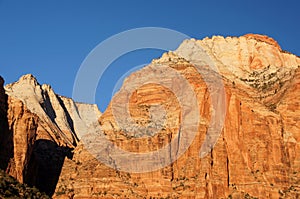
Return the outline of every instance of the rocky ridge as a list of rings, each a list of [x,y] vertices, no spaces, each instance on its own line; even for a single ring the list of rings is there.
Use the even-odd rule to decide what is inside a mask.
[[[174,69],[187,80],[194,89],[197,96],[199,109],[201,117],[198,133],[186,153],[172,164],[164,168],[148,173],[132,173],[117,171],[96,160],[85,148],[89,147],[80,144],[75,150],[73,160],[66,160],[56,191],[61,194],[54,195],[58,198],[67,195],[74,198],[79,198],[91,196],[102,198],[122,197],[145,198],[239,198],[243,197],[274,198],[294,198],[299,197],[299,125],[299,90],[300,59],[296,56],[281,50],[278,44],[271,38],[254,34],[238,37],[226,37],[216,36],[199,40],[192,39],[183,42],[175,52],[168,52],[145,68],[132,74],[124,82],[124,86],[120,89],[128,89],[132,81],[139,78],[143,82],[143,74],[148,74],[149,68],[154,71],[165,65]],[[133,152],[144,152],[154,151],[166,145],[177,135],[180,128],[180,121],[181,107],[173,93],[169,89],[154,83],[144,85],[133,92],[128,103],[131,116],[138,125],[147,125],[150,117],[149,112],[151,106],[159,104],[166,108],[167,113],[165,127],[153,137],[135,139],[119,127],[112,110],[112,103],[99,119],[100,124],[106,136],[119,147],[125,150]],[[212,113],[210,93],[205,82],[195,67],[195,63],[205,69],[205,65],[212,64],[216,66],[215,71],[221,73],[226,95],[226,115],[224,127],[218,141],[210,154],[203,158],[199,158],[199,150],[205,138]],[[119,104],[127,103],[124,96],[119,93],[114,97]],[[208,79],[214,79],[215,73],[210,71]],[[165,81],[172,81],[172,77],[168,77]],[[199,46],[206,51],[199,51]],[[110,154],[106,148],[108,157]],[[119,161],[112,158],[112,161]]]
[[[7,156],[3,156],[8,163],[3,167],[20,181],[30,179],[34,176],[50,177],[44,174],[48,166],[34,164],[34,162],[50,161],[59,167],[51,170],[56,174],[51,191],[41,185],[42,190],[56,198],[229,198],[296,198],[300,196],[300,156],[299,152],[300,128],[299,96],[300,82],[300,58],[290,53],[283,51],[274,39],[261,35],[249,34],[241,37],[226,37],[216,36],[199,40],[192,39],[184,41],[176,51],[166,53],[146,67],[129,76],[104,113],[100,114],[95,105],[78,104],[70,99],[56,95],[48,85],[41,86],[31,75],[24,76],[16,83],[5,86],[6,98],[1,90],[1,108],[4,119],[7,111],[7,124],[3,124],[5,130],[1,134],[0,153],[4,153],[3,146],[15,151]],[[173,91],[184,91],[192,87],[197,99],[200,117],[197,134],[187,151],[170,165],[154,171],[143,173],[133,173],[114,169],[97,160],[90,147],[83,141],[85,137],[96,133],[99,124],[107,139],[117,146],[129,152],[145,153],[157,150],[167,145],[172,140],[177,139],[178,144],[175,148],[186,142],[181,132],[182,126],[181,115],[183,111],[177,95]],[[211,119],[215,112],[212,97],[215,91],[208,88],[207,82],[213,82],[221,76],[226,98],[219,106],[225,107],[226,115],[223,129],[212,151],[203,158],[199,158],[199,151],[207,135]],[[147,126],[153,118],[150,112],[156,107],[165,107],[164,125],[154,135],[151,131],[143,132],[149,136],[136,138],[136,132],[128,126],[122,127],[116,120],[113,105],[114,99],[117,104],[128,104],[132,120],[136,125]],[[151,72],[164,75],[161,82],[172,83],[170,89],[154,82],[148,83],[134,90],[128,99],[122,92],[135,86],[133,82],[137,79],[144,81]],[[163,66],[169,67],[186,80],[190,85],[182,85],[178,82],[173,82],[174,78]],[[94,151],[100,150],[116,165],[120,160],[113,156],[110,149],[103,145]],[[140,166],[134,162],[128,162],[134,166]],[[202,69],[200,75],[197,66]],[[15,144],[2,144],[6,142]],[[28,148],[18,147],[24,145]]]
[[[1,143],[0,152],[3,156],[1,168],[21,182],[36,187],[50,195],[52,195],[56,186],[65,157],[72,158],[72,150],[76,147],[82,132],[86,132],[93,118],[96,120],[101,114],[96,105],[76,103],[71,99],[60,96],[55,93],[49,85],[40,85],[37,81],[35,77],[29,74],[21,77],[19,81],[5,86],[5,91],[1,86],[1,108],[5,123],[2,124],[1,133]]]

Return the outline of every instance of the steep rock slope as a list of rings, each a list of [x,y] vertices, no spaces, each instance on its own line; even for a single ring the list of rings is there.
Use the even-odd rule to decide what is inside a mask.
[[[283,51],[274,39],[262,35],[249,34],[241,37],[226,37],[216,36],[199,40],[185,40],[176,51],[166,53],[159,59],[155,60],[148,66],[130,75],[125,81],[121,89],[114,97],[107,110],[101,115],[96,105],[92,105],[75,102],[71,99],[57,95],[49,85],[40,85],[32,75],[26,75],[20,78],[18,82],[3,87],[4,80],[0,77],[0,167],[20,181],[37,187],[51,196],[54,192],[54,198],[239,198],[243,197],[276,198],[300,198],[300,157],[299,150],[300,114],[299,110],[300,100],[300,61],[299,57]],[[162,166],[154,170],[147,168],[147,158],[129,162],[129,157],[113,154],[112,145],[105,145],[103,138],[108,139],[116,146],[126,151],[140,154],[154,152],[165,147],[170,150],[160,155],[155,163]],[[210,123],[215,116],[219,119],[226,116],[220,136],[209,133],[210,127],[218,128],[218,122]],[[192,130],[196,125],[195,137],[188,143],[190,137],[182,132],[186,123]],[[208,136],[210,141],[204,148],[213,149],[201,158],[199,152]],[[125,161],[125,168],[135,168],[145,172],[125,172],[119,167]],[[171,156],[190,143],[188,150],[175,159]],[[128,104],[130,115],[117,111],[118,107]],[[224,101],[212,97],[221,92],[224,85]],[[186,121],[184,116],[196,116],[195,109],[199,116],[197,126],[193,117]],[[193,95],[185,95],[191,88],[197,100],[196,104],[192,104]],[[221,76],[222,83],[211,89],[209,85],[217,82]],[[218,108],[224,108],[226,115],[220,114]],[[162,165],[169,160],[175,160],[169,165]],[[177,77],[182,77],[186,82],[182,81]],[[171,141],[175,141],[173,145],[168,145]],[[100,129],[104,132],[101,138]],[[183,111],[183,105],[188,109]]]
[[[81,141],[74,151],[73,159],[65,161],[57,187],[55,197],[84,198],[92,197],[105,198],[223,198],[231,197],[236,198],[246,197],[273,198],[296,198],[300,196],[299,177],[299,138],[299,123],[300,118],[299,105],[299,88],[300,59],[296,56],[281,50],[277,42],[266,36],[251,34],[239,37],[226,37],[216,36],[199,40],[188,40],[183,42],[176,51],[167,53],[143,69],[132,74],[124,82],[123,86],[113,99],[118,104],[128,104],[131,116],[137,125],[146,126],[151,118],[149,111],[152,106],[163,106],[166,111],[164,127],[155,135],[149,133],[150,137],[136,137],[134,130],[130,131],[130,127],[121,128],[115,118],[123,115],[114,115],[112,103],[99,119],[99,123],[107,138],[117,146],[127,151],[133,152],[144,153],[157,150],[167,145],[171,140],[179,137],[178,144],[186,142],[183,137],[178,136],[182,127],[182,121],[180,115],[182,111],[177,97],[172,90],[154,82],[149,83],[135,89],[129,97],[129,103],[122,91],[136,86],[133,82],[138,78],[141,82],[145,80],[151,71],[166,75],[163,81],[167,82],[174,81],[174,77],[168,73],[164,66],[170,67],[187,80],[196,94],[200,115],[198,131],[191,145],[186,152],[170,165],[154,171],[143,173],[133,173],[116,170],[107,166],[97,159],[97,150],[109,157],[111,161],[117,163],[121,161],[112,156],[111,148],[95,144],[99,148],[92,147]],[[199,151],[208,131],[211,118],[216,110],[212,106],[211,93],[207,85],[207,81],[213,81],[218,77],[217,70],[221,74],[226,96],[225,103],[219,105],[226,108],[226,115],[223,129],[211,153],[201,159],[199,156]],[[173,89],[177,91],[189,89],[175,82]],[[201,76],[197,70],[196,65],[201,67],[206,77]],[[218,69],[208,69],[207,64],[213,64]],[[133,166],[139,166],[139,162],[127,162]]]
[[[52,195],[56,186],[65,157],[72,158],[72,150],[75,148],[82,133],[86,133],[92,119],[96,120],[101,115],[97,107],[93,105],[76,103],[70,99],[56,95],[49,85],[40,85],[32,75],[25,75],[17,82],[5,86],[5,92],[3,88],[3,81],[1,81],[1,110],[0,114],[1,118],[0,146],[1,162],[1,168],[21,182],[23,182],[36,187],[50,195]]]

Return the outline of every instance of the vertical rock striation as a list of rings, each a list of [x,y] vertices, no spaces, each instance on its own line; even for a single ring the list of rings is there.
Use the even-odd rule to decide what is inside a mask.
[[[1,163],[1,168],[20,181],[36,187],[51,196],[54,192],[65,158],[72,158],[72,151],[76,146],[81,135],[85,133],[88,129],[90,124],[93,119],[96,121],[101,114],[95,105],[83,104],[76,103],[72,100],[55,94],[50,85],[40,85],[35,78],[31,74],[20,77],[19,81],[5,86],[4,91],[2,78],[0,91],[1,99],[1,113],[0,111],[1,123],[0,145]]]
[[[3,81],[0,77],[0,166],[20,181],[36,186],[55,198],[235,198],[296,198],[300,197],[300,110],[300,58],[283,50],[275,40],[263,35],[249,34],[241,37],[226,37],[216,36],[199,40],[192,39],[184,41],[176,51],[167,53],[144,68],[130,75],[103,114],[99,113],[98,106],[75,102],[71,99],[57,95],[49,85],[40,85],[32,75],[25,75],[17,82],[3,87]],[[189,136],[182,133],[184,122],[182,114],[190,115],[195,110],[200,115],[193,141],[186,151],[171,164],[153,171],[136,173],[122,171],[110,167],[97,159],[94,152],[101,152],[111,165],[117,166],[125,160],[113,155],[111,146],[104,145],[98,138],[100,127],[104,134],[100,139],[107,139],[119,148],[132,153],[144,153],[153,152],[168,146],[170,150],[161,156],[157,163],[161,164],[167,160],[172,159],[172,154],[179,153],[180,146],[187,144]],[[199,152],[208,133],[211,119],[216,115],[221,118],[216,107],[223,107],[226,111],[224,125],[216,143],[209,154],[200,159]],[[210,89],[209,84],[214,82],[220,76],[225,90],[225,100],[215,100],[211,97],[220,92],[220,88]],[[180,96],[184,95],[189,88],[194,92],[197,104],[190,107],[193,96],[185,96],[187,111],[183,110]],[[130,116],[115,112],[115,106],[128,105]],[[141,167],[146,159],[141,159],[140,162],[127,161],[128,166]],[[127,122],[121,127],[120,121],[131,121],[135,124],[134,128]],[[194,127],[192,117],[187,122],[187,128]],[[137,126],[148,127],[143,131],[135,132]],[[185,80],[187,85],[177,79],[177,75]],[[134,88],[128,97],[125,91]],[[147,83],[136,87],[137,81]],[[153,73],[164,77],[157,80]],[[160,114],[162,106],[166,114]],[[167,146],[173,140],[175,145]],[[159,127],[159,132],[152,132]],[[210,134],[212,139],[217,134]],[[216,67],[210,69],[208,65]]]
[[[161,70],[162,74],[169,73],[161,67],[167,65],[187,80],[194,90],[198,101],[199,113],[201,117],[197,134],[188,150],[172,164],[159,170],[145,173],[129,173],[115,170],[105,165],[88,152],[89,146],[79,143],[75,150],[73,159],[65,162],[56,190],[56,198],[68,196],[74,198],[92,197],[107,198],[117,197],[131,198],[239,198],[251,196],[261,198],[298,198],[300,193],[299,180],[300,167],[299,140],[299,120],[300,116],[299,107],[299,83],[300,61],[299,57],[283,51],[275,40],[263,35],[250,34],[240,37],[226,37],[216,36],[199,40],[192,39],[184,41],[175,52],[166,53],[159,59],[155,60],[148,66],[132,74],[125,80],[120,92],[113,97],[121,104],[128,103],[131,116],[137,125],[147,125],[151,117],[149,111],[151,106],[160,105],[165,107],[167,115],[165,125],[160,132],[149,138],[134,138],[131,133],[120,127],[113,112],[112,102],[98,121],[107,138],[117,146],[127,151],[133,152],[144,153],[157,150],[168,144],[180,132],[181,122],[180,115],[182,111],[176,95],[169,89],[161,85],[153,83],[136,88],[132,93],[128,102],[122,91],[134,86],[133,81],[139,79],[142,83],[149,74],[149,70]],[[226,95],[225,103],[220,106],[226,106],[226,115],[223,130],[216,144],[211,153],[203,158],[199,158],[199,151],[207,133],[208,126],[213,113],[211,94],[204,79],[195,68],[195,63],[202,68],[204,74],[211,75],[205,79],[213,81],[215,72],[204,71],[207,64],[207,53],[215,67],[215,71],[221,73]],[[112,162],[119,162],[111,156],[110,149],[101,147],[95,150],[106,151]],[[166,81],[175,81],[170,73]],[[185,142],[181,137],[178,142]],[[199,47],[206,52],[198,51]],[[135,163],[128,162],[128,164],[139,165]],[[188,89],[182,86],[181,90]]]

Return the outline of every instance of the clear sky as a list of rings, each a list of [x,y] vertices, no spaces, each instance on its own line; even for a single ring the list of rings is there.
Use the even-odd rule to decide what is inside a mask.
[[[299,14],[300,4],[298,0],[275,1],[253,0],[249,1],[233,0],[224,1],[204,0],[186,1],[142,0],[121,0],[117,1],[109,0],[68,0],[30,1],[0,0],[0,75],[9,83],[17,80],[22,75],[30,73],[37,77],[39,82],[50,84],[58,94],[71,97],[75,76],[82,62],[92,49],[96,47],[99,43],[113,35],[129,29],[149,26],[171,28],[198,39],[211,35],[238,36],[247,33],[257,33],[269,35],[279,42],[282,48],[300,56],[300,18]],[[161,55],[163,51],[147,49],[149,50],[136,51],[123,56],[114,62],[98,86],[96,101],[101,111],[105,109],[111,98],[112,90],[119,78],[132,68],[138,65],[147,63]]]

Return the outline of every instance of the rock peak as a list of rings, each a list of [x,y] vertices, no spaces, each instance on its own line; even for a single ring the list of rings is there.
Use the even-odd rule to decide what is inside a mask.
[[[50,194],[55,193],[54,198],[88,198],[95,196],[102,198],[171,198],[244,198],[248,197],[263,198],[297,198],[300,192],[299,182],[300,178],[300,139],[299,110],[300,98],[296,96],[300,91],[300,58],[282,51],[276,41],[264,35],[249,34],[244,36],[234,37],[215,36],[211,38],[185,40],[176,51],[167,53],[144,68],[131,74],[124,83],[105,112],[101,114],[96,105],[77,103],[70,99],[56,94],[49,85],[38,84],[36,78],[30,74],[21,77],[18,82],[5,87],[6,93],[0,88],[0,123],[0,163],[5,156],[4,169],[21,181],[29,179],[31,184]],[[217,76],[221,78],[223,85],[210,89],[208,83],[213,84]],[[201,158],[202,147],[213,149],[210,155]],[[188,147],[181,156],[174,157],[174,153],[181,153],[186,145]],[[140,157],[130,162],[133,153]],[[183,133],[184,126],[193,134]],[[207,70],[207,65],[221,75]],[[1,124],[5,120],[7,130]],[[224,86],[224,97],[220,88]],[[123,172],[128,169],[136,173]],[[124,113],[122,105],[128,108]],[[224,116],[225,122],[219,121]],[[136,88],[138,82],[143,84]],[[161,114],[157,114],[161,107]]]
[[[276,47],[281,51],[282,50],[280,46],[277,42],[277,41],[270,37],[266,35],[256,34],[250,33],[243,36],[249,39],[255,39],[255,40],[267,43]]]
[[[36,77],[31,74],[28,74],[21,76],[19,80],[20,81],[28,81],[28,80],[37,82],[37,81]]]
[[[211,63],[215,65],[223,75],[225,74],[234,78],[237,76],[242,77],[253,71],[267,69],[268,66],[274,66],[276,69],[285,68],[295,69],[300,63],[300,59],[293,54],[285,53],[274,39],[265,35],[253,34],[248,34],[238,37],[232,37],[214,36],[210,38],[207,37],[201,40],[190,39],[183,42],[175,52],[178,56],[186,59],[187,61],[194,60],[202,61],[209,57]]]
[[[7,93],[14,92],[12,91],[18,87],[20,87],[23,92],[21,93],[27,92],[29,87],[33,89],[41,87],[40,86],[40,85],[35,77],[31,74],[27,74],[22,76],[21,76],[17,82],[12,83],[5,85],[5,89]]]
[[[29,85],[36,86],[40,85],[37,80],[36,77],[31,74],[28,74],[21,76],[17,82],[10,84],[9,84],[4,87],[8,88],[12,87],[15,84],[25,84]]]

